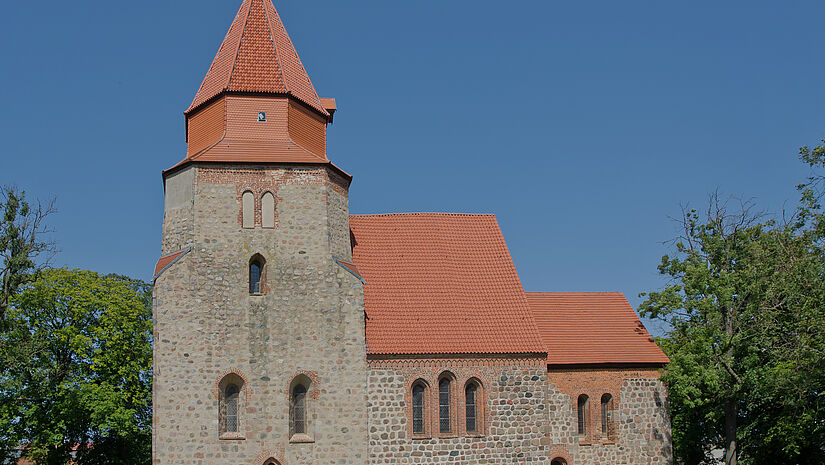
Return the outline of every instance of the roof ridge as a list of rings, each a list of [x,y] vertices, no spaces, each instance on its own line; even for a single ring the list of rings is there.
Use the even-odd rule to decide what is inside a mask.
[[[395,213],[385,213],[363,214],[350,214],[350,217],[379,217],[402,216],[453,216],[476,217],[491,217],[495,218],[495,214],[491,213],[466,213],[444,212],[397,212]]]
[[[619,295],[624,296],[624,293],[621,291],[524,291],[528,294],[539,295]]]
[[[229,77],[226,84],[226,89],[230,88],[233,80],[237,64],[239,57],[239,53],[245,36],[249,25],[249,19],[251,12],[253,5],[254,7],[255,0],[250,0],[249,4],[249,8],[247,9],[242,31],[234,55],[232,69],[229,74]]]
[[[262,7],[264,11],[264,15],[266,20],[267,29],[269,33],[269,37],[272,44],[279,73],[280,73],[282,82],[286,91],[289,92],[286,76],[284,75],[284,71],[282,66],[277,44],[272,30],[271,22],[266,4],[265,3]]]

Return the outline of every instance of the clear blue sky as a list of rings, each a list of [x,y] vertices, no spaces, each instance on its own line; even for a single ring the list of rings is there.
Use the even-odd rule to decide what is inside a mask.
[[[329,157],[354,176],[350,204],[352,213],[420,211],[492,212],[497,215],[527,290],[620,290],[636,305],[639,292],[663,286],[655,269],[676,229],[667,217],[678,214],[680,201],[701,206],[712,189],[754,198],[774,212],[797,198],[794,187],[807,173],[794,156],[799,145],[816,143],[825,133],[825,1],[717,2],[396,1],[276,0],[276,4],[321,97],[337,97],[339,112],[329,134]],[[149,279],[159,251],[162,213],[161,171],[182,159],[185,151],[183,110],[189,105],[238,7],[241,0],[120,1],[44,2],[7,2],[0,17],[0,184],[15,184],[35,197],[57,196],[60,213],[51,219],[61,251],[56,264]]]

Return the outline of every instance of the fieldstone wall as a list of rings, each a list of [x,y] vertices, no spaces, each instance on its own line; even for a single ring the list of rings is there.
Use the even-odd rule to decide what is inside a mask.
[[[199,165],[168,178],[167,189],[174,188],[164,215],[163,254],[189,246],[193,249],[158,278],[154,291],[155,344],[153,460],[156,465],[186,464],[211,465],[262,464],[271,457],[283,465],[318,464],[366,464],[368,451],[367,404],[363,293],[361,281],[335,264],[332,255],[351,261],[349,240],[347,182],[326,168]],[[226,374],[243,380],[239,434],[219,438],[218,383]],[[309,437],[294,443],[289,436],[289,384],[298,374],[313,380],[308,399]],[[263,282],[264,296],[249,295],[248,273],[249,259],[258,253],[266,259]],[[260,199],[264,192],[272,192],[276,197],[277,221],[275,230],[260,228]],[[256,196],[256,228],[244,229],[241,224],[241,194],[249,189]]]
[[[476,464],[496,464],[531,463],[550,465],[547,419],[547,373],[543,359],[515,361],[485,359],[443,360],[420,360],[372,361],[369,377],[369,458],[371,464],[434,464],[447,463]],[[452,377],[455,388],[453,392],[454,432],[439,433],[437,418],[437,381],[446,373]],[[480,431],[474,434],[464,431],[464,400],[463,388],[469,379],[479,380],[483,385]],[[411,387],[418,379],[428,384],[425,402],[425,421],[428,425],[425,435],[414,435],[411,426]]]
[[[568,465],[578,464],[599,465],[632,464],[672,464],[671,430],[666,388],[660,380],[657,370],[630,370],[616,369],[586,370],[561,368],[549,371],[549,438],[552,444],[552,456],[564,459]],[[589,396],[589,407],[586,412],[587,430],[585,435],[578,435],[578,397],[582,394]],[[601,396],[609,393],[613,398],[612,409],[608,415],[608,435],[602,432]]]

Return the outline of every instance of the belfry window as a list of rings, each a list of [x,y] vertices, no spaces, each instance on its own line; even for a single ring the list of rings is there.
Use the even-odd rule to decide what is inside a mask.
[[[262,256],[256,254],[249,262],[249,293],[253,295],[259,295],[263,294],[263,290],[262,283],[264,271],[265,261]]]
[[[578,434],[581,436],[585,436],[587,433],[587,424],[588,416],[589,400],[587,395],[582,394],[578,397],[577,406],[577,412]]]
[[[424,434],[425,432],[424,414],[425,392],[426,392],[425,385],[420,381],[415,383],[412,389],[412,394],[413,434]]]
[[[444,377],[439,382],[439,429],[441,433],[447,433],[451,431],[450,405],[451,395],[451,379]]]

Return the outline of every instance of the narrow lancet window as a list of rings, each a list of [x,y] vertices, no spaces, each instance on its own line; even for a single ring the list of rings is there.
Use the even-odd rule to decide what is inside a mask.
[[[262,281],[265,261],[260,255],[256,255],[249,261],[249,293],[253,295],[258,295],[263,294]]]
[[[238,433],[238,410],[239,388],[235,384],[227,386],[225,393],[225,408],[226,414],[225,418],[226,426],[225,431],[228,433]]]
[[[579,436],[585,436],[587,433],[587,414],[588,404],[589,404],[587,395],[582,394],[578,398],[577,408],[578,432]]]
[[[425,389],[423,385],[419,383],[414,386],[412,390],[413,421],[413,433],[418,434],[424,434],[424,405]]]
[[[447,433],[451,431],[450,406],[451,383],[449,378],[442,378],[439,383],[439,427],[441,433]]]
[[[293,414],[292,423],[293,434],[306,434],[306,396],[307,390],[305,386],[300,383],[293,388],[292,397],[292,408]]]
[[[604,394],[601,399],[601,423],[602,435],[604,439],[609,439],[610,435],[610,423],[611,419],[610,417],[612,409],[612,396],[609,394]]]
[[[465,405],[466,429],[467,433],[477,433],[478,429],[478,406],[477,408],[478,385],[474,382],[470,382],[465,389]]]

